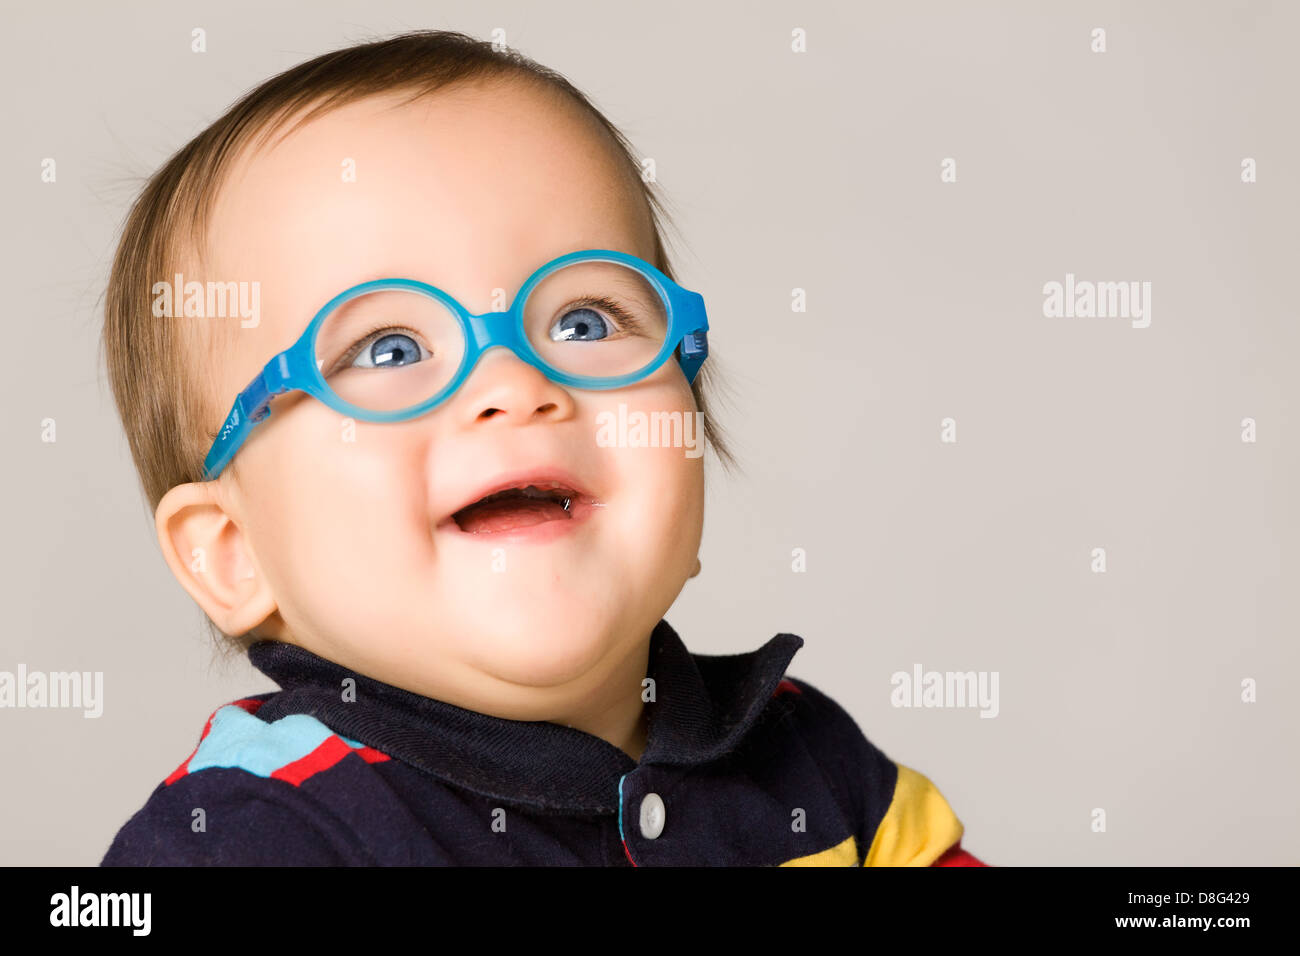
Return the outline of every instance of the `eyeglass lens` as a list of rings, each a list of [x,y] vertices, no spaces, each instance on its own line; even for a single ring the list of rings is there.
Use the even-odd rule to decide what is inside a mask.
[[[315,357],[328,386],[344,401],[369,410],[395,411],[421,404],[445,388],[458,370],[467,348],[460,321],[441,301],[415,290],[395,289],[365,293],[337,306],[322,323],[317,336]],[[531,289],[522,311],[523,328],[529,343],[543,362],[569,374],[611,379],[636,372],[651,362],[663,347],[668,327],[667,307],[657,290],[641,272],[617,262],[579,261],[554,270]]]

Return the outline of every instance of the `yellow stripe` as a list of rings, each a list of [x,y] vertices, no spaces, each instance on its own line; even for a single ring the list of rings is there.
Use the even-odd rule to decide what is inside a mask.
[[[863,866],[929,866],[944,852],[961,839],[964,828],[940,792],[926,776],[899,764],[897,781],[892,801],[874,836]]]
[[[782,863],[781,866],[857,866],[858,854],[855,838],[851,835],[841,843],[828,849]]]

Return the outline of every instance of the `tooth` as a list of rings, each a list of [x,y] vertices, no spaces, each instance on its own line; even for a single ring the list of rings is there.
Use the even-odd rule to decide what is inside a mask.
[[[569,511],[570,505],[570,497],[564,497],[562,505],[564,511]]]

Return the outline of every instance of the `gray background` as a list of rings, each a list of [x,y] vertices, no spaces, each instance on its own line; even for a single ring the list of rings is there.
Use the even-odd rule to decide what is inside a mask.
[[[414,27],[454,28],[485,38],[502,26],[510,43],[580,86],[655,164],[683,238],[673,250],[681,281],[709,301],[714,355],[732,389],[718,413],[743,458],[746,473],[728,480],[711,457],[702,568],[667,617],[697,653],[746,652],[783,630],[806,638],[790,669],[842,702],[877,746],[936,782],[967,828],[963,846],[994,864],[1294,864],[1300,861],[1297,813],[1297,356],[1297,4],[1291,3],[240,3],[26,4],[6,12],[4,39],[3,262],[9,339],[0,429],[6,509],[0,669],[103,671],[106,709],[98,721],[69,710],[0,710],[0,863],[96,864],[121,824],[193,749],[206,716],[221,703],[274,687],[246,664],[218,665],[199,628],[200,612],[163,565],[97,353],[103,288],[120,223],[143,178],[250,86],[324,50]],[[1082,279],[1152,281],[1153,324],[1135,330],[1126,319],[1045,319],[1041,286],[1070,272]],[[890,674],[919,662],[927,669],[998,671],[1001,713],[892,708]],[[957,419],[959,443],[940,444],[939,421]],[[1106,27],[1108,53],[1090,53],[1090,30]],[[192,27],[207,29],[208,53],[190,53]],[[1107,548],[1108,573],[1090,572],[1090,550]],[[1239,182],[1244,156],[1258,160],[1258,183]],[[807,29],[808,53],[790,52],[791,28]],[[939,162],[957,159],[958,183],[940,183]],[[1259,442],[1240,442],[1240,420],[1257,419]],[[39,181],[44,156],[58,160],[57,184]],[[791,313],[791,288],[807,289],[808,312]],[[1258,680],[1258,703],[1240,702],[1242,679]],[[1107,833],[1090,832],[1092,808],[1107,810]],[[39,440],[43,418],[57,419],[57,443]],[[807,549],[808,572],[791,573],[794,547]]]

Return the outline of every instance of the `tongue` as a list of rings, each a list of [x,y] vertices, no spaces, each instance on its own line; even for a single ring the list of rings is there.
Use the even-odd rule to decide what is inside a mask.
[[[470,533],[488,533],[512,530],[555,520],[569,520],[571,516],[558,501],[532,498],[504,498],[471,506],[458,513],[455,519],[461,530]]]

